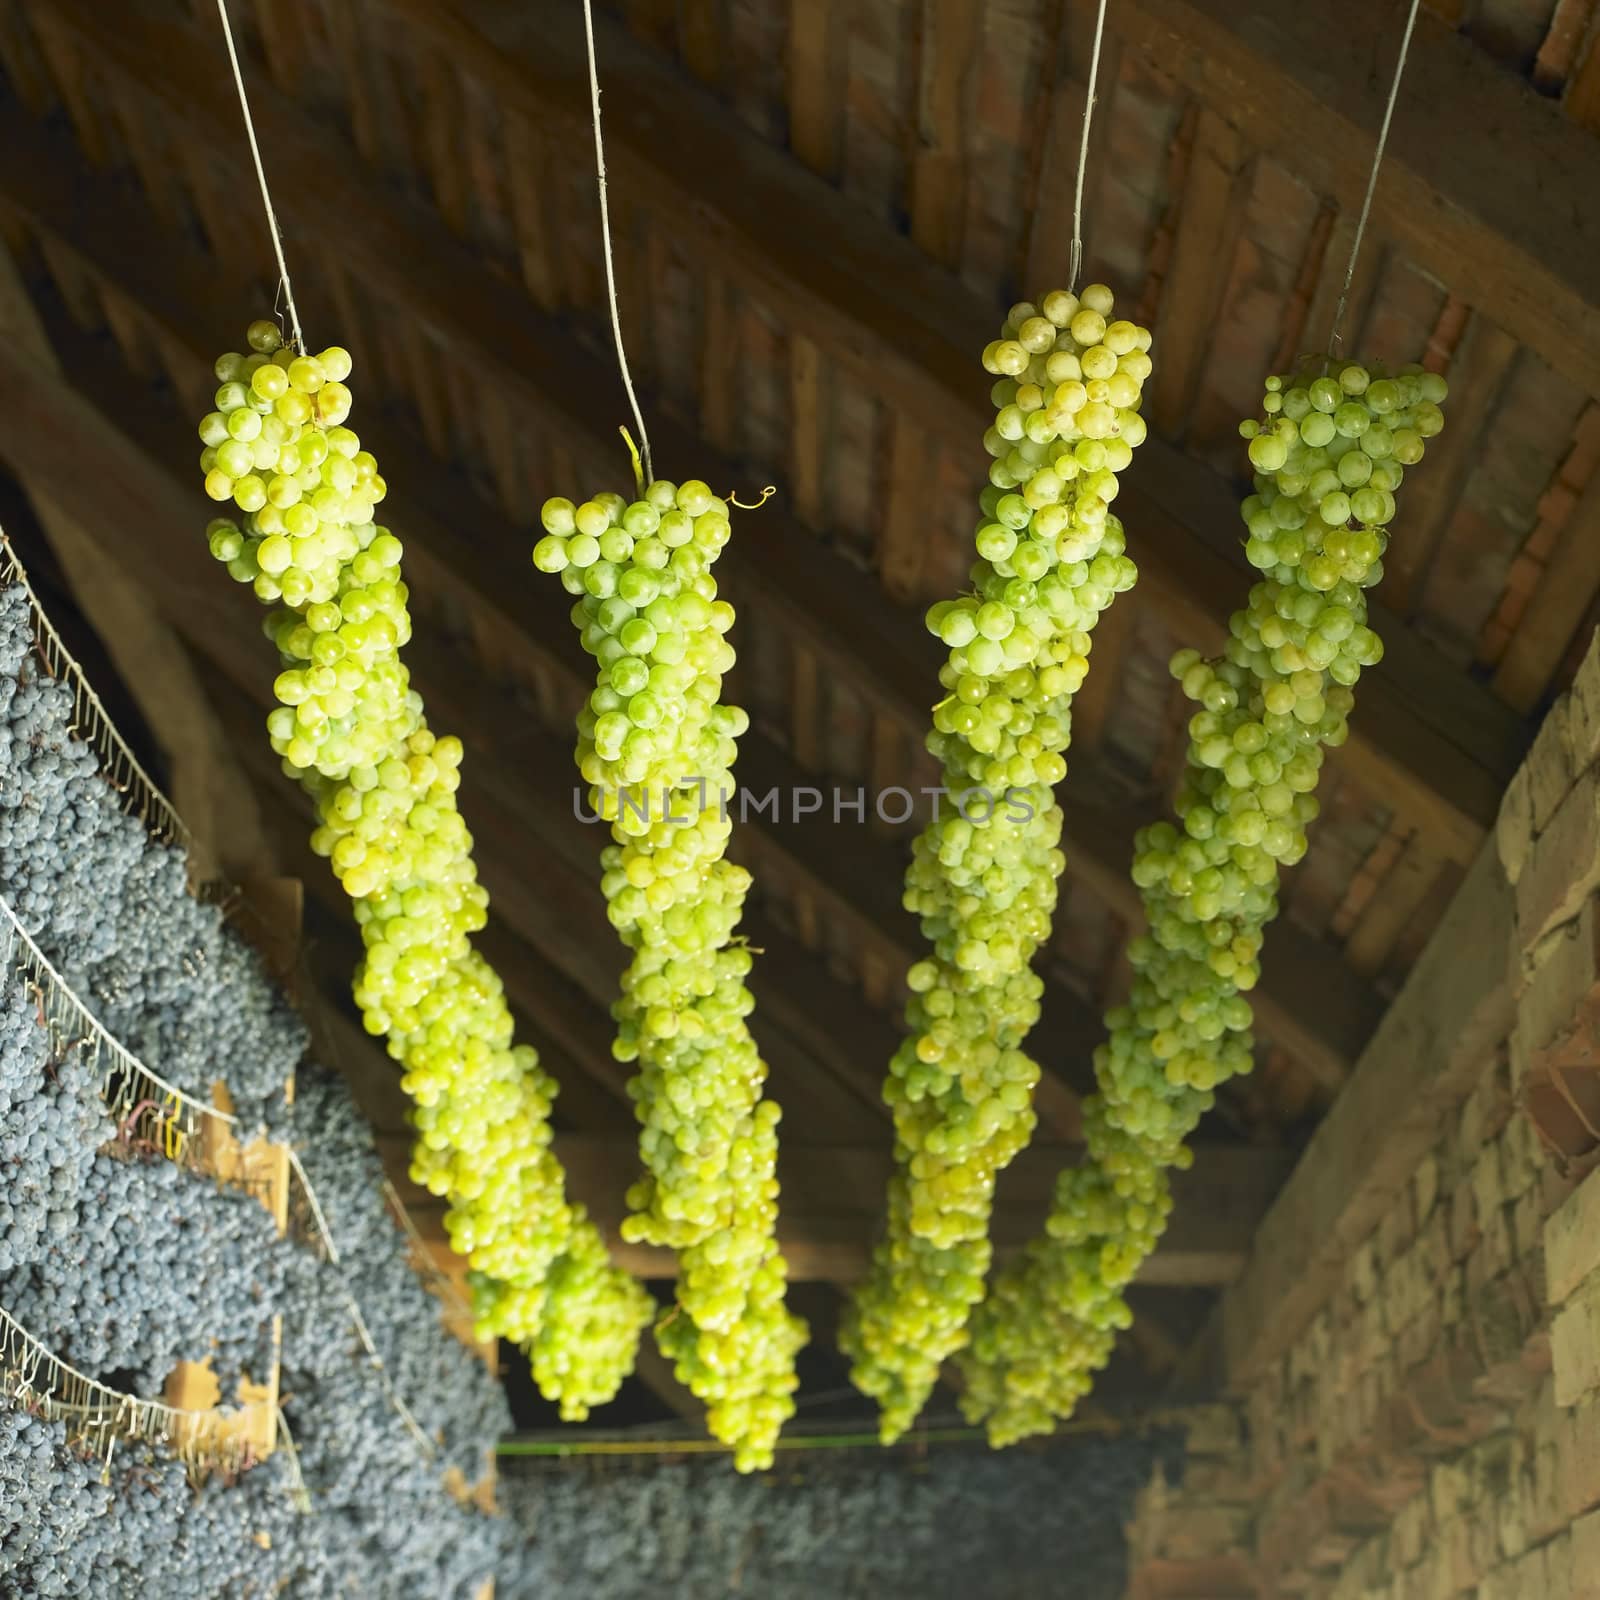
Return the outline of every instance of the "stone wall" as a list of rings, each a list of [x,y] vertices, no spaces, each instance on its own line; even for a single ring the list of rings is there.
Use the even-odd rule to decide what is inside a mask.
[[[1271,1352],[1224,1373],[1239,1422],[1234,1437],[1216,1436],[1177,1490],[1158,1479],[1141,1494],[1130,1530],[1129,1600],[1455,1600],[1600,1600],[1600,1170],[1600,929],[1600,650],[1591,650],[1571,693],[1552,712],[1504,804],[1490,863],[1511,887],[1499,915],[1446,926],[1446,937],[1502,951],[1514,1015],[1436,1120],[1434,1140],[1399,1183],[1379,1152],[1359,1171],[1308,1170],[1300,1188],[1358,1188],[1384,1172],[1382,1190],[1366,1197],[1373,1222],[1326,1271],[1326,1241],[1303,1240],[1306,1260],[1323,1259],[1288,1295],[1262,1296],[1263,1272],[1230,1296],[1229,1360],[1246,1347]],[[1366,1138],[1379,1147],[1391,1134],[1371,1112],[1387,1082],[1412,1089],[1415,1074],[1379,1036],[1345,1093],[1367,1112]],[[1417,1013],[1389,1038],[1411,1040],[1448,1025],[1448,998],[1434,993],[1397,999]],[[1350,1156],[1350,1139],[1314,1140],[1308,1164]],[[1261,1338],[1240,1338],[1241,1308],[1263,1324]],[[1286,1236],[1268,1220],[1262,1235],[1281,1253]],[[1266,1327],[1281,1306],[1287,1327]],[[1394,1105],[1396,1129],[1410,1108]]]

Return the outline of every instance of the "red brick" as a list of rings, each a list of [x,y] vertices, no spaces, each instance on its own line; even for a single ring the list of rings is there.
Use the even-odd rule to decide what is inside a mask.
[[[1569,1165],[1580,1160],[1593,1150],[1595,1142],[1591,1121],[1569,1095],[1568,1085],[1579,1086],[1582,1079],[1565,1071],[1554,1078],[1543,1072],[1529,1075],[1523,1088],[1522,1099],[1529,1122],[1534,1127],[1542,1158],[1553,1158],[1562,1165]]]
[[[1160,1532],[1163,1550],[1174,1559],[1196,1560],[1238,1549],[1247,1541],[1251,1514],[1243,1508],[1222,1505],[1192,1506],[1176,1504],[1165,1512]]]
[[[1244,1557],[1232,1556],[1193,1562],[1158,1560],[1147,1563],[1132,1575],[1128,1600],[1258,1600],[1261,1592]]]

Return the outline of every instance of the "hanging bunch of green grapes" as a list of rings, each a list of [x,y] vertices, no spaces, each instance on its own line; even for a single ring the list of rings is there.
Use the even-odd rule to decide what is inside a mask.
[[[312,840],[350,896],[366,952],[353,986],[368,1032],[385,1037],[415,1108],[414,1178],[450,1202],[445,1221],[453,1247],[471,1263],[479,1335],[531,1345],[544,1392],[572,1417],[611,1397],[629,1370],[651,1303],[641,1287],[609,1265],[594,1226],[565,1199],[563,1175],[551,1148],[550,1108],[556,1089],[531,1046],[516,1045],[503,985],[470,941],[484,925],[488,897],[477,881],[470,835],[456,806],[462,745],[431,732],[399,652],[411,635],[399,540],[372,520],[385,487],[375,461],[348,427],[350,356],[337,347],[314,357],[283,349],[276,325],[262,321],[249,328],[250,353],[221,357],[215,410],[201,424],[206,492],[242,513],[209,525],[211,553],[275,609],[265,624],[283,659],[267,730],[286,767],[314,799],[320,820]]]
[[[597,683],[579,719],[578,767],[613,838],[600,857],[609,917],[630,954],[615,1012],[617,1058],[638,1064],[630,1089],[639,1122],[643,1176],[630,1190],[623,1236],[680,1251],[679,1315],[662,1341],[694,1393],[707,1402],[713,1433],[735,1446],[743,1468],[769,1461],[778,1428],[792,1410],[793,1360],[805,1328],[782,1309],[784,1265],[775,1248],[777,1105],[760,1097],[766,1069],[748,1029],[750,953],[736,937],[750,875],[724,856],[732,829],[724,802],[746,713],[720,702],[723,675],[733,663],[731,606],[718,598],[711,567],[729,537],[727,506],[702,483],[656,480],[632,504],[615,495],[546,501],[533,560],[576,596],[572,619],[597,667]]]
[[[1038,1016],[1043,986],[1030,964],[1049,934],[1063,860],[1053,787],[1065,774],[1072,698],[1087,673],[1092,630],[1102,612],[1137,576],[1112,506],[1121,473],[1147,432],[1138,408],[1151,364],[1149,331],[1113,316],[1112,291],[1096,285],[1012,308],[1001,337],[984,351],[997,416],[984,441],[993,459],[977,532],[972,594],[932,607],[927,625],[950,649],[928,747],[942,764],[945,792],[938,814],[916,843],[904,894],[933,950],[909,972],[908,1033],[891,1064],[884,1095],[895,1116],[899,1172],[891,1187],[887,1229],[843,1333],[856,1384],[879,1401],[884,1438],[898,1437],[921,1410],[942,1362],[960,1346],[989,1264],[988,1231],[995,1177],[1025,1145],[1035,1125],[1031,1096],[1040,1069],[1022,1048]]]
[[[1047,1429],[1070,1414],[1130,1318],[1122,1292],[1155,1247],[1171,1205],[1166,1171],[1188,1164],[1187,1138],[1222,1082],[1252,1068],[1251,1005],[1264,929],[1276,913],[1279,872],[1303,856],[1325,749],[1344,743],[1359,674],[1381,658],[1381,643],[1368,624],[1365,591],[1379,581],[1398,487],[1443,423],[1444,379],[1413,366],[1391,376],[1376,367],[1318,359],[1296,374],[1267,380],[1263,420],[1244,423],[1256,490],[1243,504],[1247,557],[1260,572],[1219,660],[1182,650],[1171,667],[1195,710],[1176,819],[1140,831],[1132,872],[1146,907],[1147,931],[1129,946],[1134,979],[1129,1002],[1108,1014],[1109,1039],[1096,1055],[1100,1094],[1086,1114],[1087,1162],[1061,1176],[1046,1234],[998,1277],[975,1320],[962,1405],[998,1445]]]

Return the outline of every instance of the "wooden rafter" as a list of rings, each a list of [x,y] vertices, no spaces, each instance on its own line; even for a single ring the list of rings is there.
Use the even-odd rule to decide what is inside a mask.
[[[1548,100],[1424,8],[1412,43],[1374,207],[1373,230],[1398,242],[1415,261],[1589,392],[1600,392],[1600,214],[1593,204],[1596,140]],[[1288,8],[1270,0],[1125,0],[1107,14],[1118,36],[1226,119],[1254,146],[1353,214],[1360,208],[1399,34],[1400,16],[1385,0],[1315,0]]]

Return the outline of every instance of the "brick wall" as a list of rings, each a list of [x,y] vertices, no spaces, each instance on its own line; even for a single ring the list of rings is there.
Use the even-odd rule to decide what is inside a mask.
[[[1377,1223],[1347,1250],[1292,1339],[1235,1388],[1236,1432],[1213,1432],[1179,1487],[1154,1482],[1140,1499],[1130,1531],[1130,1600],[1467,1600],[1600,1600],[1600,1169],[1600,1006],[1600,647],[1552,714],[1507,796],[1493,849],[1514,892],[1514,911],[1469,936],[1503,943],[1516,1017],[1437,1125],[1437,1137],[1398,1189],[1389,1184]],[[1382,1085],[1386,1062],[1365,1058],[1357,1070]]]

